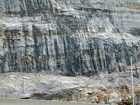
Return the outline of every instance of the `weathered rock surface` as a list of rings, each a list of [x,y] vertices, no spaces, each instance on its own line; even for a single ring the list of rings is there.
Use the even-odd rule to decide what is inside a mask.
[[[19,71],[23,71],[30,72],[44,70],[49,73],[58,74],[72,73],[69,75],[76,75],[74,74],[83,75],[93,74],[103,70],[108,70],[109,73],[117,69],[121,70],[130,64],[130,52],[133,56],[133,62],[140,62],[140,42],[138,37],[140,33],[140,4],[139,0],[6,0],[1,0],[0,5],[0,72]]]
[[[117,103],[120,105],[130,105],[130,103],[132,103],[131,79],[130,77],[132,73],[128,72],[118,72],[110,74],[106,72],[104,72],[92,77],[85,77],[81,76],[73,77],[62,76],[50,75],[46,75],[46,73],[39,74],[27,73],[8,73],[0,74],[0,97],[3,98],[10,98],[39,99],[48,100],[71,101],[81,102],[96,103],[103,103],[101,104],[110,103]],[[135,100],[136,100],[140,101],[140,79],[135,77],[134,76]]]

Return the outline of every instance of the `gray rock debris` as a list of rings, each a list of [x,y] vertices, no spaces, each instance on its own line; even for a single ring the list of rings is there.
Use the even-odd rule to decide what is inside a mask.
[[[0,97],[3,98],[13,98],[36,99],[41,100],[39,99],[50,100],[68,101],[96,103],[98,102],[113,103],[124,102],[124,99],[127,100],[126,98],[130,98],[131,100],[131,80],[130,75],[131,77],[131,72],[125,72],[127,73],[119,72],[109,74],[106,72],[90,77],[85,77],[81,76],[73,77],[50,75],[46,75],[46,73],[41,73],[37,74],[31,73],[0,73],[0,80],[1,78],[0,85]],[[136,89],[140,90],[140,79],[134,77],[134,81],[135,95],[140,93],[140,91],[136,93]],[[99,101],[95,100],[95,96],[97,98],[101,98]],[[108,97],[105,98],[106,94]],[[97,95],[97,94],[101,94],[102,95]]]

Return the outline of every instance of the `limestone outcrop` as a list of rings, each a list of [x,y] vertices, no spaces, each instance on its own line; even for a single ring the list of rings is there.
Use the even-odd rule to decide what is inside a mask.
[[[117,69],[121,71],[124,68],[130,65],[130,55],[133,55],[133,63],[140,62],[140,43],[139,39],[140,31],[140,4],[139,0],[5,0],[1,0],[0,5],[0,72],[17,72],[21,71],[30,72],[37,72],[43,70],[49,73],[56,74],[63,74],[70,73],[70,75],[92,75],[101,71],[108,70],[109,74]]]

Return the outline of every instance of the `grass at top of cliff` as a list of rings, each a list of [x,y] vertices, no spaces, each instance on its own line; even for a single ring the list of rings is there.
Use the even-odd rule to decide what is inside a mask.
[[[122,4],[117,7],[124,7],[129,8],[136,9],[140,10],[140,4],[134,3],[125,3],[127,4]]]

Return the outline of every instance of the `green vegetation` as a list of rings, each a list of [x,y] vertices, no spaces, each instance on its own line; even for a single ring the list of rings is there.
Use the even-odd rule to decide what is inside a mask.
[[[47,22],[48,22],[48,18],[43,19]]]
[[[65,72],[63,75],[63,76],[67,76],[74,77],[78,76],[78,72],[76,73],[69,72]]]

